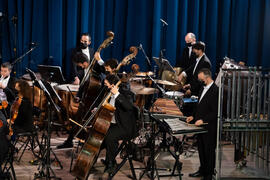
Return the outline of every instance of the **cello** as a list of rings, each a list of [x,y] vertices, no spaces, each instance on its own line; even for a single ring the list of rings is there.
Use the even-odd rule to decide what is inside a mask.
[[[87,179],[87,178],[92,167],[98,156],[100,149],[102,143],[105,137],[110,126],[111,121],[114,114],[115,109],[116,108],[107,102],[112,95],[111,91],[104,99],[97,108],[96,112],[88,119],[89,123],[91,119],[91,123],[89,132],[89,136],[77,158],[76,162],[71,172],[72,175],[78,178],[83,179]],[[121,64],[117,69],[119,70],[121,66],[121,65],[125,65],[129,63],[131,59],[132,59],[136,56],[138,51],[136,47],[131,47],[130,50],[132,53],[124,58]],[[114,86],[119,87],[122,81],[121,80]],[[90,118],[94,116],[93,120]]]

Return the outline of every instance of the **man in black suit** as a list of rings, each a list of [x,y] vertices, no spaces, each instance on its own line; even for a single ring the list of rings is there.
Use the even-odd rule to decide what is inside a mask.
[[[94,58],[94,49],[93,49],[89,47],[91,43],[91,38],[89,34],[87,33],[83,33],[81,36],[80,42],[79,46],[72,50],[71,58],[72,62],[72,77],[74,81],[73,84],[80,84],[80,82],[83,78],[86,70],[79,66],[74,62],[78,61],[76,60],[78,52],[79,53],[83,53],[87,58],[88,60],[86,61],[90,64],[92,59]],[[95,65],[94,70],[98,73],[102,72],[103,70],[101,66],[102,66],[104,62],[102,61],[98,61]]]
[[[106,149],[106,157],[105,162],[106,166],[105,168],[105,172],[110,173],[113,171],[116,165],[116,161],[115,158],[118,147],[118,140],[129,140],[133,138],[137,135],[137,131],[136,122],[138,116],[137,109],[133,104],[132,92],[131,92],[126,89],[122,89],[115,86],[120,79],[115,75],[111,74],[106,76],[104,83],[110,90],[113,95],[110,99],[109,103],[116,108],[114,115],[112,119],[110,127],[104,140],[104,146]]]
[[[12,65],[8,62],[4,62],[6,63],[1,64],[1,70],[0,87],[0,95],[1,93],[2,89],[5,94],[8,102],[11,103],[15,100],[16,94],[15,96],[16,92],[15,87],[16,79],[10,75],[10,74],[12,70]]]
[[[199,41],[193,45],[193,51],[196,57],[196,61],[187,69],[180,74],[178,78],[178,79],[180,83],[185,76],[187,79],[186,84],[184,87],[185,89],[189,89],[186,91],[186,95],[193,95],[198,96],[199,92],[202,87],[202,86],[199,80],[198,79],[198,73],[201,69],[206,68],[210,69],[211,67],[211,63],[207,56],[205,54],[205,45],[203,42]]]
[[[185,70],[189,67],[194,63],[196,58],[194,52],[192,52],[192,45],[196,43],[196,38],[195,34],[191,33],[187,33],[185,37],[186,47],[184,49],[180,60],[177,61],[175,65],[176,67],[180,67],[183,69],[181,70]]]
[[[187,122],[189,123],[193,121],[198,126],[204,126],[208,132],[202,134],[198,134],[197,139],[198,137],[198,149],[200,161],[200,167],[198,171],[188,175],[194,177],[203,177],[202,180],[212,180],[212,175],[214,174],[215,162],[215,152],[217,136],[217,125],[218,103],[218,88],[214,82],[211,77],[211,71],[208,69],[201,69],[198,73],[198,80],[204,84],[203,88],[200,92],[198,101],[194,115],[187,118]]]

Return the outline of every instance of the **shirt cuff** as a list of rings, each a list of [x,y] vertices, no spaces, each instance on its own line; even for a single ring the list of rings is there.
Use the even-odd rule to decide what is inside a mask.
[[[181,74],[185,77],[187,77],[187,75],[185,71],[184,70]]]
[[[114,96],[115,100],[119,95],[120,93],[118,91]]]
[[[101,58],[99,61],[98,59],[98,63],[101,67],[102,66],[104,65],[104,62]]]

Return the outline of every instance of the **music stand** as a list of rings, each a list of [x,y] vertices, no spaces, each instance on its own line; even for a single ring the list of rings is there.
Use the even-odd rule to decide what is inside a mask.
[[[163,71],[167,70],[175,73],[175,71],[167,59],[163,58],[155,57],[153,57],[154,60],[159,67],[159,76],[160,78],[162,74],[163,72]]]
[[[41,65],[38,65],[38,70],[40,73],[42,77],[45,81],[51,82],[55,82],[61,84],[62,84],[66,81],[65,80],[63,76],[62,71],[60,66]]]

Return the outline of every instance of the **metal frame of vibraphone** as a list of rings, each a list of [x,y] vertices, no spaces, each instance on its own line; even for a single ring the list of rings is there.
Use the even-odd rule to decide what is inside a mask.
[[[222,75],[219,78],[219,94],[218,117],[218,134],[217,139],[216,162],[216,179],[222,179],[222,158],[223,146],[221,142],[223,140],[229,141],[240,147],[242,152],[245,152],[245,156],[250,156],[249,160],[255,162],[253,168],[263,170],[262,177],[270,177],[270,158],[269,160],[270,152],[270,69],[264,69],[251,67],[246,69],[220,69]],[[249,161],[247,165],[249,165]]]

